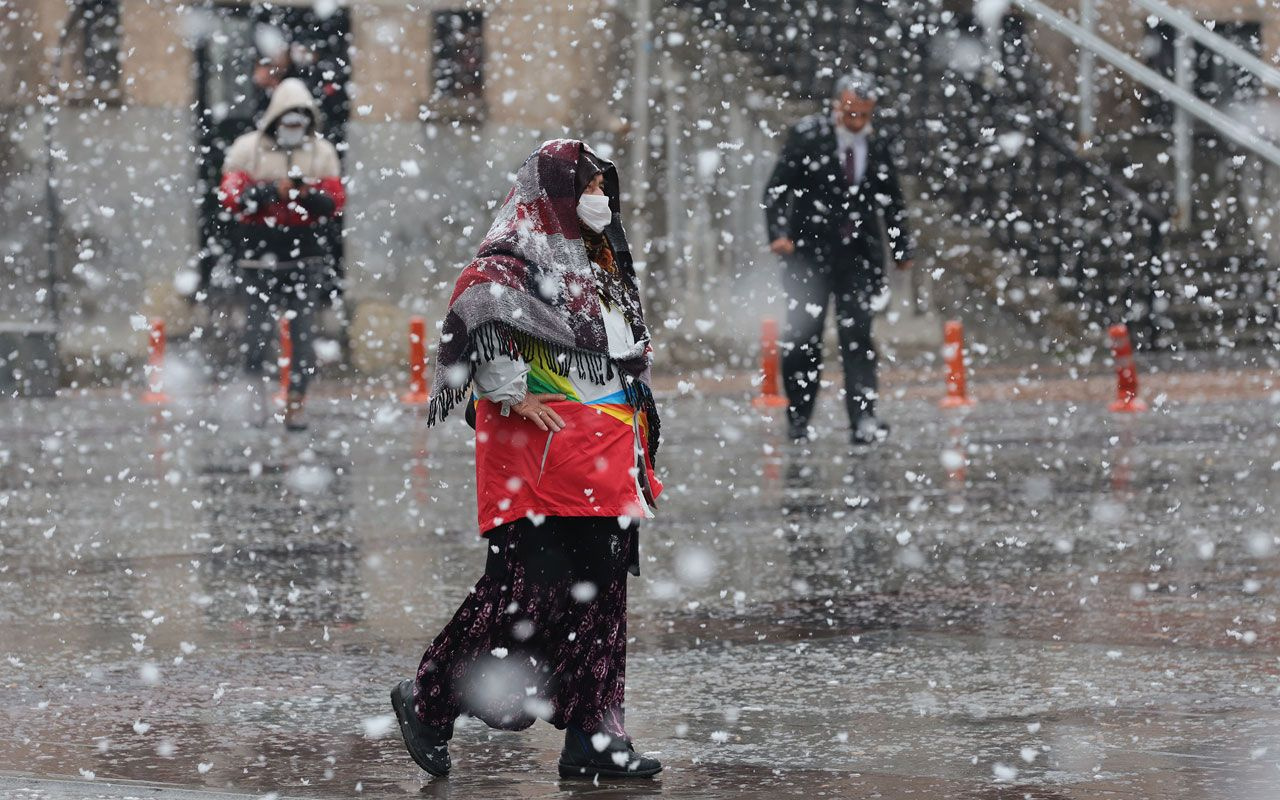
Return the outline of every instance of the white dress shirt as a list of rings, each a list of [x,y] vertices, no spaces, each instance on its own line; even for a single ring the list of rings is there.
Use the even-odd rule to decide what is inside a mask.
[[[865,177],[868,149],[869,126],[857,133],[850,131],[837,120],[833,120],[836,134],[838,165],[843,173],[847,151],[853,150],[855,162],[855,175],[854,186],[859,185]]]

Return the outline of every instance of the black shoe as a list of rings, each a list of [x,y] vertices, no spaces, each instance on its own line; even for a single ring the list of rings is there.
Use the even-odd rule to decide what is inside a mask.
[[[436,777],[444,776],[449,772],[451,765],[447,742],[453,734],[452,726],[430,726],[421,721],[413,709],[413,682],[405,679],[391,690],[391,700],[407,750],[413,759],[423,770]]]
[[[287,431],[294,432],[304,431],[309,427],[304,410],[305,401],[302,395],[290,392],[286,400],[284,412],[284,426]]]
[[[810,429],[807,423],[789,423],[788,428],[788,439],[794,443],[800,443],[807,442],[810,437]]]
[[[662,770],[662,765],[655,759],[642,756],[636,753],[630,740],[603,734],[589,734],[571,725],[565,732],[565,743],[558,764],[560,778],[651,778]]]
[[[873,417],[867,417],[855,423],[851,437],[851,443],[856,446],[865,446],[885,441],[889,437],[890,426]]]

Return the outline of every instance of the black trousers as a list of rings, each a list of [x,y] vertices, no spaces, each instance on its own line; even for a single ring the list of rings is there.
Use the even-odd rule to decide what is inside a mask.
[[[279,320],[288,314],[292,349],[289,378],[289,394],[304,395],[316,370],[314,336],[315,319],[320,307],[322,270],[309,265],[280,270],[244,268],[237,271],[237,279],[247,298],[246,313],[247,317],[242,342],[246,372],[253,376],[278,373],[277,347],[279,340]]]
[[[828,308],[834,303],[837,330],[846,391],[845,402],[851,426],[856,427],[863,418],[874,415],[877,392],[877,356],[872,337],[873,312],[870,302],[879,289],[866,278],[864,270],[854,269],[851,263],[823,263],[801,255],[794,255],[784,259],[783,284],[787,305],[786,326],[781,340],[782,356],[781,363],[788,404],[788,419],[793,429],[808,425],[820,386],[823,363],[822,338]]]

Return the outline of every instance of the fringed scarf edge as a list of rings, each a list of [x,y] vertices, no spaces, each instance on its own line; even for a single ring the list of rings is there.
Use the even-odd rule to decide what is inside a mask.
[[[568,377],[571,368],[596,385],[603,385],[612,380],[616,372],[620,378],[627,402],[636,411],[646,415],[650,459],[655,459],[660,439],[660,421],[652,389],[644,381],[616,367],[608,356],[558,344],[498,321],[492,321],[476,327],[470,332],[465,350],[469,370],[466,381],[456,388],[447,386],[438,390],[429,400],[425,424],[432,426],[444,420],[456,405],[467,399],[479,364],[492,361],[500,355],[522,359],[563,377]]]

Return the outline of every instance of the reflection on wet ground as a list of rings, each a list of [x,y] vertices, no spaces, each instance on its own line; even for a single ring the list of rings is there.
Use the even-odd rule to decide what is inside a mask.
[[[435,431],[380,400],[330,397],[307,435],[238,426],[215,396],[160,414],[107,394],[7,405],[0,426],[0,617],[4,678],[0,685],[0,773],[81,781],[0,785],[15,797],[65,797],[65,785],[110,794],[109,780],[287,796],[591,797],[1099,797],[1273,798],[1280,775],[1280,655],[1275,510],[1280,462],[1275,388],[1270,395],[1209,403],[1171,400],[1149,415],[1120,418],[1079,402],[985,403],[966,415],[945,414],[920,398],[884,403],[895,430],[888,446],[851,453],[838,420],[826,419],[831,435],[807,447],[789,444],[739,397],[670,398],[664,422],[667,491],[660,516],[643,530],[641,578],[632,584],[628,724],[641,747],[659,752],[669,768],[652,786],[576,786],[554,778],[559,736],[546,725],[518,735],[461,724],[450,779],[426,783],[403,753],[385,706],[392,680],[407,673],[480,571],[469,432],[460,422]]]

